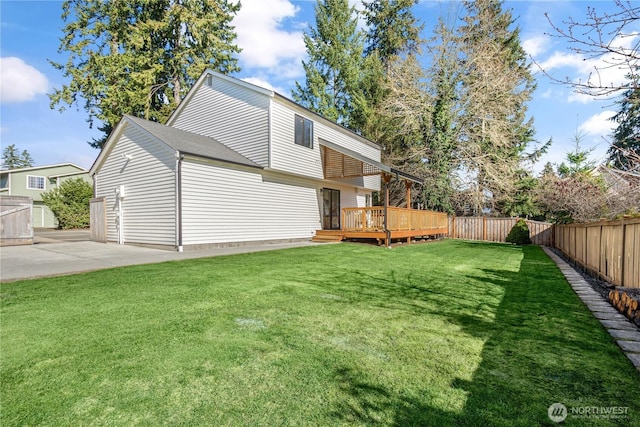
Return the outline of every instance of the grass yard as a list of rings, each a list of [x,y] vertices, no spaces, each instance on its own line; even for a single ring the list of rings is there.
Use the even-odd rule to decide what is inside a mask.
[[[564,425],[640,425],[640,377],[615,343],[574,294],[553,262],[539,248],[461,241],[446,241],[388,249],[358,244],[327,245],[225,257],[120,268],[70,276],[2,284],[1,295],[1,425],[210,425],[215,426],[336,425],[515,426],[554,425],[547,416],[547,408],[556,401],[570,407],[625,407],[627,415],[621,419],[580,419],[570,414]]]

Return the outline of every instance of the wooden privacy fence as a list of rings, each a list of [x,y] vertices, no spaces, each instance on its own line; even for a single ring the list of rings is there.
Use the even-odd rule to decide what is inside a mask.
[[[508,234],[519,218],[468,217],[461,217],[451,216],[449,219],[449,237],[470,240],[479,240],[495,242],[505,242]],[[529,228],[531,240],[535,244],[547,246],[553,246],[553,224],[544,222],[525,220]]]
[[[90,238],[92,241],[107,242],[107,230],[106,207],[106,202],[104,197],[90,199]]]
[[[640,218],[615,221],[606,221],[582,224],[555,225],[555,246],[581,266],[615,285],[636,288],[640,288]]]
[[[0,196],[0,246],[33,244],[33,228],[32,224],[33,206],[31,197],[11,196]]]

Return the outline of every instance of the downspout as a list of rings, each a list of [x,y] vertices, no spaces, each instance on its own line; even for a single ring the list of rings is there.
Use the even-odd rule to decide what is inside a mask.
[[[124,242],[124,213],[122,205],[122,193],[121,191],[123,186],[122,185],[117,188],[116,189],[117,207],[118,229],[118,244],[123,246]]]
[[[182,164],[185,157],[178,152],[176,154],[176,181],[175,185],[176,191],[176,247],[178,252],[183,252],[182,207]]]
[[[272,121],[273,97],[269,100],[268,115],[268,134],[267,157],[267,163],[269,169],[273,165],[271,164],[272,160],[272,142],[273,138],[272,125]]]

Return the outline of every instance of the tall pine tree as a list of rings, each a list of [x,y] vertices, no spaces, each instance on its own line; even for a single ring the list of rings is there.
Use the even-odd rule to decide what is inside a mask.
[[[453,213],[455,189],[454,183],[455,173],[458,167],[458,159],[456,153],[458,145],[459,121],[460,109],[458,101],[458,93],[462,76],[462,70],[456,42],[455,30],[453,26],[440,17],[434,31],[434,37],[430,40],[429,49],[432,65],[428,71],[429,79],[428,92],[432,107],[430,125],[425,136],[426,156],[426,177],[425,184],[422,189],[422,200],[425,206],[430,209]]]
[[[363,13],[368,27],[366,42],[366,56],[370,55],[375,52],[385,66],[391,62],[395,56],[406,54],[417,54],[421,42],[420,33],[423,28],[423,24],[419,24],[411,9],[419,0],[377,0],[375,1],[363,1],[364,9]]]
[[[33,166],[34,161],[32,157],[29,152],[25,148],[20,154],[14,143],[6,146],[3,150],[2,157],[2,169],[15,169],[31,167]]]
[[[412,9],[418,2],[417,0],[380,0],[378,1],[363,1],[364,9],[362,13],[367,24],[365,47],[366,60],[376,72],[363,80],[363,92],[366,97],[367,110],[362,110],[358,125],[364,135],[383,146],[383,158],[385,162],[401,168],[423,178],[424,155],[422,143],[426,116],[428,108],[424,90],[424,73],[418,59],[422,42],[420,35],[423,26],[414,15]],[[406,192],[403,182],[393,182],[389,185],[391,205],[411,205],[411,201],[404,200]],[[419,193],[413,191],[414,197]]]
[[[535,88],[535,82],[532,76],[526,54],[520,43],[519,30],[515,25],[511,12],[502,8],[503,2],[495,0],[466,1],[467,16],[459,30],[465,71],[462,81],[461,100],[463,111],[461,118],[461,136],[458,151],[463,163],[470,197],[467,201],[477,214],[487,207],[494,207],[513,195],[519,178],[520,164],[524,157],[528,144],[533,141],[534,130],[532,120],[526,117],[527,105]]]
[[[636,76],[636,81],[630,76],[629,89],[622,94],[622,99],[618,102],[619,108],[618,112],[613,116],[612,120],[616,122],[617,126],[613,134],[613,142],[612,147],[608,150],[609,160],[614,167],[627,171],[640,172],[640,90],[639,83],[640,77]]]
[[[68,0],[63,3],[62,17],[65,22],[59,52],[69,54],[66,63],[51,63],[71,81],[50,94],[52,108],[58,107],[62,111],[68,106],[81,103],[88,114],[88,121],[91,127],[97,119],[105,136],[89,143],[98,149],[102,146],[111,130],[125,113],[159,122],[165,121],[203,70],[209,68],[225,73],[239,70],[234,54],[240,51],[234,43],[236,35],[230,22],[241,5],[227,0]]]
[[[303,62],[306,78],[304,86],[297,82],[292,93],[294,100],[304,106],[340,124],[353,129],[354,106],[356,101],[362,103],[366,102],[360,91],[360,86],[363,74],[363,34],[357,27],[357,15],[354,7],[350,7],[347,0],[319,0],[315,7],[316,26],[303,35],[309,59]]]

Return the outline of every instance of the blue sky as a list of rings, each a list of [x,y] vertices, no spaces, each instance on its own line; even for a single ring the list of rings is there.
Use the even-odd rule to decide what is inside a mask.
[[[99,153],[86,142],[101,135],[97,130],[89,128],[85,111],[79,105],[62,112],[50,109],[47,94],[67,83],[60,72],[51,66],[47,60],[64,62],[67,56],[58,53],[59,39],[62,34],[61,1],[0,0],[0,96],[0,141],[2,148],[14,143],[19,150],[28,150],[37,165],[71,162],[88,169]],[[242,0],[242,10],[234,21],[238,35],[238,44],[243,50],[238,59],[243,71],[235,76],[273,89],[288,97],[295,81],[305,81],[301,61],[306,57],[302,37],[303,31],[314,23],[314,0]],[[576,132],[584,133],[583,148],[594,147],[592,158],[602,160],[608,147],[604,139],[611,131],[612,123],[606,119],[616,111],[612,100],[599,100],[574,93],[571,88],[553,83],[537,71],[538,87],[529,106],[529,114],[533,117],[537,140],[545,141],[552,137],[554,142],[550,151],[534,169],[538,172],[546,161],[559,163],[573,146]],[[584,21],[589,5],[599,11],[614,11],[613,1],[557,1],[507,1],[504,8],[512,8],[521,31],[521,40],[528,53],[550,73],[558,78],[585,79],[602,58],[592,60],[583,58],[569,51],[564,41],[547,36],[552,30],[544,14],[548,13],[555,24],[572,17],[577,21]],[[424,37],[428,37],[438,16],[451,10],[462,10],[462,2],[430,1],[421,0],[413,12],[425,23]],[[610,80],[623,79],[624,71],[610,70]],[[638,35],[624,42],[637,41]]]

